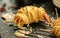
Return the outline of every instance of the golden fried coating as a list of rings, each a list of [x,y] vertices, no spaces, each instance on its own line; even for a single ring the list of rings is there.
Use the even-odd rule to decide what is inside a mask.
[[[55,38],[60,38],[60,18],[59,18],[54,21],[52,23],[53,28],[52,29],[52,33],[57,37]]]
[[[29,19],[28,18],[25,14],[19,13],[18,13],[15,15],[14,22],[18,24],[18,26],[23,26],[24,24],[28,24],[29,23]],[[16,19],[15,20],[15,18],[16,18]]]
[[[17,24],[20,28],[21,24],[23,27],[23,24],[29,24],[33,22],[37,22],[41,20],[42,19],[44,19],[44,14],[46,13],[44,8],[40,7],[39,8],[35,6],[26,6],[24,7],[23,7],[19,9],[18,9],[17,13],[14,18],[14,22],[17,23]],[[45,17],[47,17],[46,14]]]
[[[38,18],[39,20],[44,19],[44,14],[46,13],[44,8],[40,7],[38,9]]]

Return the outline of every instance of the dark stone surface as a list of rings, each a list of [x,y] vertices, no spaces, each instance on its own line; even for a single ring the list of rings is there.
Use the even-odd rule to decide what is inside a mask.
[[[7,23],[4,23],[4,21],[0,18],[0,34],[1,34],[1,38],[18,38],[18,37],[14,36],[14,27],[12,26],[12,27],[9,27],[7,24]],[[49,2],[43,2],[39,4],[38,3],[36,3],[36,6],[40,7],[39,6],[43,6],[46,9],[46,11],[50,15],[51,18],[53,16],[53,17],[56,17],[56,15],[55,14],[53,15],[52,12],[54,12],[54,5],[52,4],[52,1],[49,1]],[[50,33],[45,33],[45,32],[38,32],[38,33],[48,34],[47,36],[44,36],[44,38],[54,38],[54,37],[50,37],[50,36],[48,36]],[[31,34],[36,36],[37,34]],[[33,37],[30,37],[30,38],[33,38]],[[44,5],[44,6],[43,5]],[[19,38],[20,38],[20,37]],[[35,37],[34,37],[35,38]]]

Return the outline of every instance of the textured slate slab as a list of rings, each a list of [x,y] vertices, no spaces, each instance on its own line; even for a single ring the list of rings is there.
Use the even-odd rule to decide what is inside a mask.
[[[22,38],[22,37],[16,37],[16,36],[14,36],[13,32],[14,33],[14,27],[12,26],[12,27],[10,27],[7,25],[7,23],[5,24],[4,21],[0,18],[0,35],[1,35],[1,38]],[[52,15],[50,17],[52,17],[52,16],[55,17],[55,15],[52,14],[52,12],[54,12],[54,7],[51,1],[50,2],[42,3],[42,4],[37,4],[37,6],[41,6],[42,4],[44,4],[44,8],[45,8],[48,14]],[[46,34],[47,36],[44,36],[44,38],[53,38],[54,37],[48,36],[50,33],[46,33],[46,32],[39,32],[37,31],[39,33],[43,33],[43,34]],[[39,34],[32,34],[32,35],[35,35],[35,36]],[[36,38],[36,37],[30,37],[30,38]],[[47,34],[48,34],[48,35]]]

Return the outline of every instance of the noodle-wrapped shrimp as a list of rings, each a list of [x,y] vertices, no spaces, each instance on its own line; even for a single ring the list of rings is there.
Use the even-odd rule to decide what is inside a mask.
[[[53,26],[52,30],[52,33],[57,37],[55,38],[60,38],[60,18],[56,19],[56,20],[52,22],[52,28]]]
[[[38,22],[38,20],[40,20],[45,19],[49,24],[50,20],[49,17],[46,12],[44,8],[42,7],[38,7],[40,8],[33,6],[25,6],[27,7],[23,7],[17,11],[19,12],[17,13],[21,13],[25,14],[29,17],[30,21],[30,23],[33,22]],[[32,18],[32,19],[31,20],[31,18]]]
[[[14,18],[14,22],[17,23],[18,23],[19,26],[22,26],[20,24],[24,25],[25,24],[29,24],[33,22],[37,22],[42,20],[46,20],[49,24],[50,22],[50,20],[44,8],[40,7],[39,8],[34,6],[27,6],[20,8],[17,12],[17,13]],[[18,20],[19,21],[17,21],[17,20]],[[21,23],[21,21],[22,21],[22,22]]]

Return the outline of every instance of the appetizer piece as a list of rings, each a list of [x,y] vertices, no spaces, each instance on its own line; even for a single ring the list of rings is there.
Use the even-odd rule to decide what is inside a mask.
[[[55,38],[60,38],[60,18],[59,18],[54,21],[52,23],[53,28],[52,29],[52,33],[57,37]]]
[[[33,6],[26,6],[24,7],[23,7],[19,9],[18,9],[17,13],[14,18],[14,23],[16,23],[19,28],[20,25],[20,27],[24,25],[24,24],[28,24],[29,26],[30,23],[37,22],[42,20],[46,20],[49,24],[50,22],[50,21],[49,17],[46,12],[44,8],[42,7],[38,7],[40,8]]]

